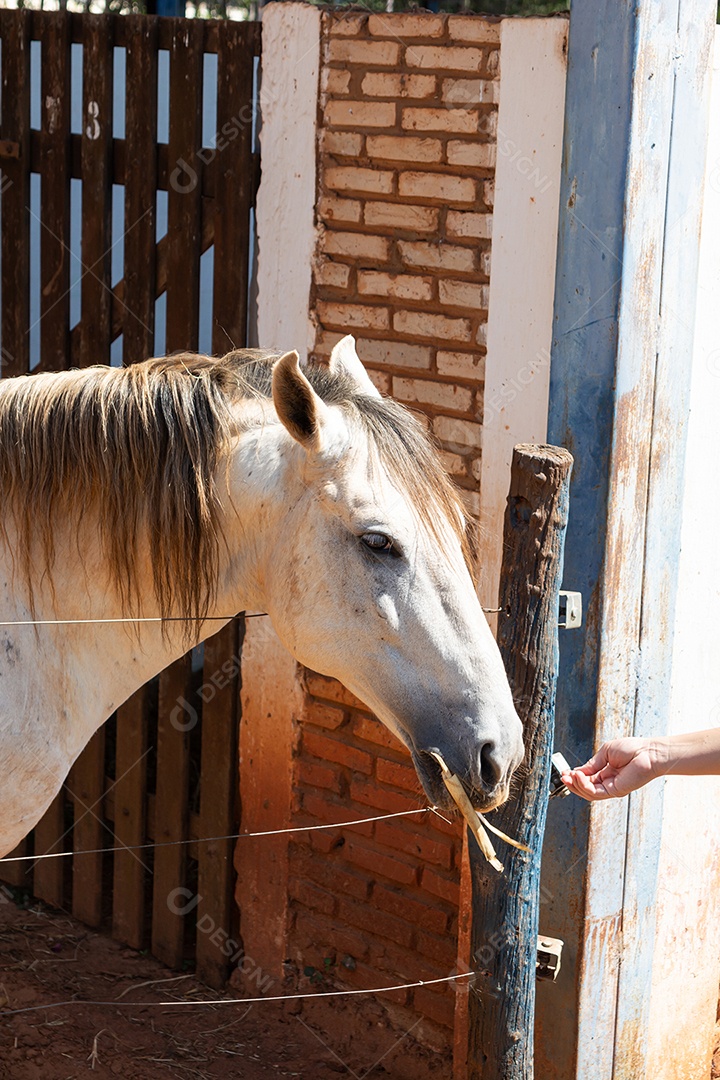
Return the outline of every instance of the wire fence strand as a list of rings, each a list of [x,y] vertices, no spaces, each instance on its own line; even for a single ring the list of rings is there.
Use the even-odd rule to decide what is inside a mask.
[[[45,859],[62,858],[84,855],[134,851],[165,847],[243,839],[342,828],[400,817],[411,816],[424,813],[435,813],[441,816],[435,807],[426,806],[421,808],[342,822],[240,833],[226,835],[170,841],[150,842],[138,845],[125,845],[77,851],[73,850],[0,858],[0,865],[27,861],[34,862]]]
[[[373,995],[452,982],[474,976],[477,972],[469,971],[433,979],[373,988],[323,991],[290,995],[265,995],[256,997],[195,1000],[190,999],[158,1001],[154,1002],[142,1001],[109,1000],[95,1001],[74,998],[64,1001],[48,1003],[11,1010],[0,1010],[0,1019],[25,1013],[43,1011],[75,1005],[98,1007],[121,1007],[144,1008],[202,1006],[241,1005],[261,1003],[293,1001],[319,998]]]

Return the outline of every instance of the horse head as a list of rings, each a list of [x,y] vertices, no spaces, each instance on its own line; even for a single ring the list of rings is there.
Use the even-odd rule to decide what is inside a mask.
[[[406,409],[377,392],[356,353],[353,338],[346,337],[334,349],[328,370],[317,366],[301,369],[296,352],[277,359],[272,372],[272,399],[279,424],[273,420],[275,472],[266,472],[266,488],[257,509],[267,526],[257,572],[263,588],[259,596],[285,645],[303,665],[338,679],[369,706],[409,749],[427,797],[437,806],[449,803],[432,750],[439,750],[452,771],[461,777],[476,807],[489,810],[507,799],[510,779],[523,756],[522,732],[500,655],[479,602],[470,572],[463,507],[419,421]],[[282,516],[267,513],[277,493],[270,489],[282,484]]]

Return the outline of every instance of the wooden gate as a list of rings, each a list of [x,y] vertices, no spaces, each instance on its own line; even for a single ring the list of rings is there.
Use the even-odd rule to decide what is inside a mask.
[[[3,377],[101,363],[127,365],[158,353],[200,348],[219,353],[246,344],[252,209],[260,170],[254,147],[254,106],[260,24],[129,16],[0,11],[2,50],[2,125],[0,129],[2,302],[0,373]],[[95,736],[74,766],[62,791],[17,854],[83,850],[89,854],[5,866],[3,879],[97,927],[111,922],[114,937],[138,949],[149,943],[152,953],[174,968],[196,959],[199,976],[212,985],[222,985],[234,949],[232,842],[196,843],[199,838],[233,834],[238,828],[237,743],[241,625],[237,620],[136,693]],[[178,841],[186,843],[104,854],[95,849]]]

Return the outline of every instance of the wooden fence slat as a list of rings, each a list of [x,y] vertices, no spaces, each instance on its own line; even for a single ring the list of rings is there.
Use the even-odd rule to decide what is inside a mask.
[[[526,772],[513,799],[494,814],[492,820],[505,833],[530,847],[528,854],[509,847],[501,851],[506,873],[500,875],[490,868],[473,840],[468,844],[473,888],[471,939],[471,965],[477,972],[469,1001],[468,1080],[533,1080],[535,991],[541,854],[547,809],[554,731],[554,715],[558,662],[558,609],[572,457],[567,450],[549,446],[519,445],[514,449],[510,491],[505,518],[499,608],[498,641],[523,726]]]
[[[83,50],[83,103],[81,149],[82,195],[82,274],[79,366],[110,362],[112,308],[111,269],[112,234],[111,230],[113,127],[113,16],[99,15],[86,20]]]
[[[70,365],[69,340],[70,241],[70,25],[68,12],[44,13],[39,21],[42,56],[41,69],[41,134],[43,151],[41,165],[40,218],[40,370],[64,370]]]
[[[0,11],[0,33],[2,39],[2,122],[0,137],[9,144],[4,148],[0,162],[0,199],[2,207],[1,254],[2,262],[2,307],[0,376],[13,376],[29,371],[30,281],[30,117],[30,11]]]
[[[189,793],[189,743],[187,731],[182,729],[193,720],[183,709],[183,702],[187,700],[191,672],[190,655],[186,654],[161,673],[159,689],[157,751],[157,777],[155,807],[155,843],[188,839]],[[190,897],[178,898],[174,890],[185,887],[186,845],[156,847],[154,863],[152,936],[152,953],[170,967],[179,968],[183,962],[185,919],[181,910]]]
[[[235,619],[205,643],[203,682],[205,689],[203,700],[199,833],[200,837],[225,836],[238,832],[238,715],[239,711],[241,623]],[[196,944],[197,975],[210,986],[222,989],[227,981],[229,960],[213,937],[215,928],[231,934],[234,914],[233,886],[234,880],[233,860],[234,840],[198,844],[198,894],[203,898],[197,908],[198,917],[204,917],[204,932],[198,932]]]
[[[88,925],[95,927],[100,925],[102,918],[102,880],[103,856],[96,851],[104,845],[105,832],[102,819],[102,802],[104,791],[104,778],[105,730],[102,726],[94,735],[73,766],[66,787],[74,805],[73,846],[72,873],[73,877],[72,904],[73,915]],[[77,854],[84,851],[94,854]]]
[[[32,865],[32,860],[15,863],[0,864],[0,880],[6,884],[14,887],[26,889],[31,892],[32,876],[27,872]],[[8,852],[5,858],[18,858],[27,854],[29,847],[27,839],[23,839],[12,851]]]
[[[64,787],[54,799],[43,817],[34,828],[34,851],[35,855],[64,850],[62,839],[65,833],[65,792]],[[58,908],[63,907],[64,897],[64,859],[48,859],[35,862],[32,866],[32,892],[34,896]],[[29,863],[27,880],[30,882]]]
[[[254,201],[254,172],[249,166],[252,158],[254,43],[254,25],[238,24],[221,35],[218,50],[218,88],[217,115],[218,145],[213,165],[215,172],[214,233],[213,332],[213,352],[219,354],[247,345],[250,211]]]
[[[123,297],[123,352],[125,365],[141,361],[154,354],[154,340],[156,284],[157,97],[157,44],[158,22],[155,16],[129,15],[122,18],[127,33],[126,74],[124,290]]]
[[[115,768],[116,779],[112,789],[114,804],[113,822],[114,846],[126,845],[135,846],[147,842],[146,800],[148,733],[148,689],[145,685],[117,710]],[[129,851],[114,853],[113,874],[113,938],[139,950],[145,943],[145,921],[147,866],[148,853],[143,851]]]
[[[168,190],[168,277],[166,349],[168,353],[185,349],[197,350],[198,345],[200,244],[202,227],[201,186],[202,162],[197,153],[202,147],[202,128],[203,42],[204,28],[202,20],[176,20],[174,26],[170,56],[170,103],[168,165],[170,172]]]

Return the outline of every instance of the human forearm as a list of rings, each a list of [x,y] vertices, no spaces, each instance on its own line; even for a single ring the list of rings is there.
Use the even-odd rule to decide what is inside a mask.
[[[683,775],[703,775],[720,774],[720,727],[696,732],[659,737],[649,740],[653,774],[659,776],[674,774]]]

